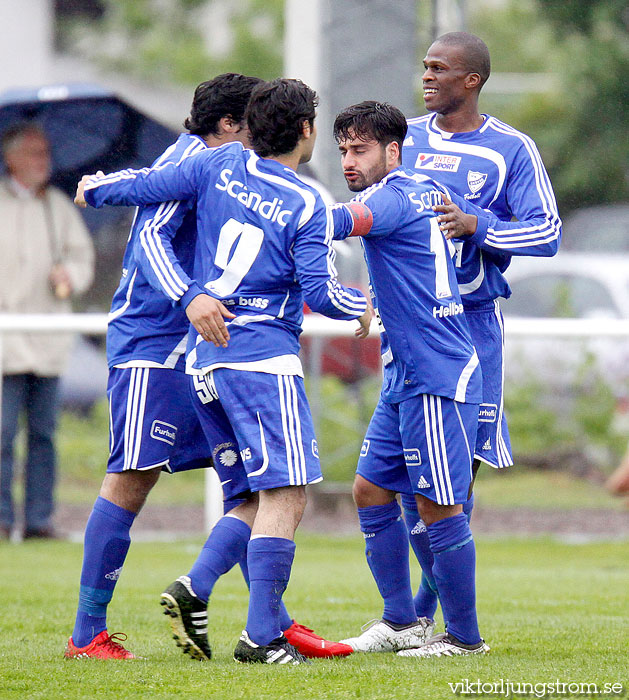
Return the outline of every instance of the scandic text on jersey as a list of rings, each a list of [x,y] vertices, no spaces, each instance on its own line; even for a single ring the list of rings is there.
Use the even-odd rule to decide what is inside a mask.
[[[224,191],[248,209],[258,213],[264,218],[277,223],[283,228],[286,224],[286,217],[292,216],[292,211],[286,209],[282,210],[283,199],[273,198],[273,200],[263,200],[261,195],[254,191],[249,191],[247,186],[238,180],[229,178],[233,173],[232,169],[226,168],[221,171],[219,177],[222,183],[217,182],[215,186],[219,190]]]

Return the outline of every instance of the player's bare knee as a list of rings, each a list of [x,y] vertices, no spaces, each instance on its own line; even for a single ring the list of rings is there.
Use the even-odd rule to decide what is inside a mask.
[[[159,468],[143,471],[131,470],[123,472],[109,473],[104,478],[99,495],[112,503],[132,512],[137,513],[141,510],[149,493],[159,478],[161,472]]]
[[[376,505],[385,505],[391,502],[395,497],[395,493],[380,487],[367,480],[360,475],[356,475],[353,486],[352,492],[354,501],[357,507],[360,508]]]
[[[257,493],[251,495],[247,500],[229,511],[228,515],[231,517],[235,517],[249,525],[251,527],[255,519],[258,509],[258,497]]]
[[[462,505],[458,504],[454,505],[441,505],[423,496],[415,494],[419,513],[422,520],[426,525],[430,525],[438,521],[458,514],[462,512]]]

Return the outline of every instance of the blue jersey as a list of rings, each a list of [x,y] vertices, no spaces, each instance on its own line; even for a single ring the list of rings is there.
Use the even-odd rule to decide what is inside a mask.
[[[227,348],[218,348],[195,335],[189,343],[188,370],[194,373],[217,367],[256,362],[298,353],[304,300],[311,309],[333,318],[351,320],[360,317],[366,311],[366,300],[361,291],[338,284],[334,262],[332,219],[317,190],[303,182],[294,171],[274,160],[261,158],[238,143],[230,143],[216,149],[208,149],[176,163],[172,161],[139,171],[122,171],[94,181],[85,189],[89,204],[142,204],[172,200],[197,201],[197,242],[193,282],[180,298],[183,305],[202,290],[221,300],[237,317],[227,323],[231,338]],[[172,270],[178,270],[178,260],[166,249]],[[161,240],[169,238],[165,227],[160,232]]]
[[[442,188],[433,180],[398,167],[380,181],[355,197],[353,201],[363,203],[372,211],[373,223],[370,231],[362,239],[380,325],[384,375],[382,399],[394,404],[417,394],[431,394],[470,403],[481,403],[481,376],[477,354],[471,340],[458,287],[450,247],[439,227],[432,206],[442,203]],[[335,237],[345,238],[353,231],[353,218],[347,205],[336,205],[333,209]],[[489,222],[479,219],[479,226],[486,230]],[[462,200],[461,207],[471,210]]]
[[[503,222],[515,221],[508,232],[499,232],[491,228],[486,232],[479,232],[457,244],[456,269],[463,302],[486,302],[501,296],[509,298],[511,291],[503,275],[513,255],[552,256],[557,252],[561,234],[561,224],[551,184],[535,144],[529,137],[495,118],[487,115],[482,126],[473,132],[449,133],[441,131],[436,125],[436,114],[410,119],[403,149],[403,165],[438,181],[470,202],[490,211]]]
[[[181,305],[177,303],[190,284],[196,235],[196,214],[194,203],[170,202],[164,204],[143,206],[136,213],[123,259],[123,270],[121,280],[112,300],[107,333],[107,354],[109,367],[130,363],[134,365],[184,369],[183,355],[185,350],[189,322]],[[183,157],[208,148],[202,138],[183,133],[174,144],[153,164],[178,163]],[[171,274],[170,263],[159,236],[160,229],[166,226],[172,232],[172,242],[167,242],[179,262],[179,271]],[[94,203],[99,199],[97,190],[86,191],[87,202]],[[176,274],[177,281],[171,281]]]

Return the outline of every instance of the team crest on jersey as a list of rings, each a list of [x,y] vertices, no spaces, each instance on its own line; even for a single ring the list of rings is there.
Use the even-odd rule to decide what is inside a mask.
[[[461,157],[452,155],[440,154],[419,153],[415,163],[415,169],[419,169],[439,171],[457,172],[461,161]]]
[[[152,438],[158,440],[163,441],[173,446],[175,443],[177,431],[177,427],[167,423],[155,419],[152,424],[150,433]]]
[[[467,174],[467,183],[470,190],[473,195],[480,191],[487,179],[487,173],[482,173],[474,171],[469,170]]]

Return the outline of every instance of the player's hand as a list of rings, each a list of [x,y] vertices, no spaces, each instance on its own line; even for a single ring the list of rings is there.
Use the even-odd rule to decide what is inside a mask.
[[[204,340],[212,343],[217,347],[227,347],[230,336],[223,318],[234,319],[235,315],[228,310],[220,301],[207,294],[200,294],[193,298],[186,308],[186,313],[191,323]]]
[[[367,309],[363,314],[358,320],[359,324],[359,328],[355,329],[355,337],[362,339],[366,338],[369,334],[371,323],[374,313],[373,307],[369,299],[367,299]]]
[[[87,204],[84,194],[85,187],[88,182],[94,177],[100,177],[104,176],[104,171],[99,171],[93,175],[84,175],[78,183],[74,199],[74,204],[82,208],[86,208]]]
[[[433,210],[440,213],[437,219],[440,229],[445,235],[446,239],[458,238],[471,235],[476,232],[477,224],[477,217],[473,215],[464,213],[457,205],[451,202],[444,193],[442,196],[443,204],[434,206]]]

